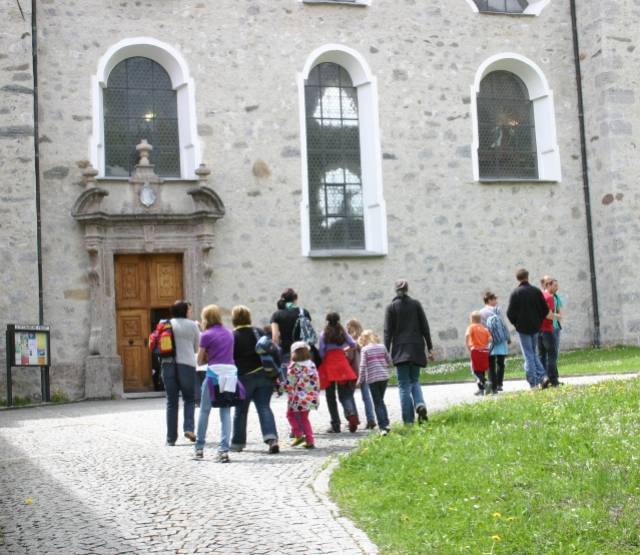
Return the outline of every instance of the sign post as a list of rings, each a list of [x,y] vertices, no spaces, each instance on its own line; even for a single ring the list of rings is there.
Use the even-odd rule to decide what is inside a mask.
[[[7,399],[7,406],[11,406],[13,402],[12,391],[12,367],[40,367],[41,383],[41,397],[43,402],[50,402],[50,392],[49,369],[51,363],[50,350],[50,326],[38,325],[27,325],[9,324],[6,329]]]

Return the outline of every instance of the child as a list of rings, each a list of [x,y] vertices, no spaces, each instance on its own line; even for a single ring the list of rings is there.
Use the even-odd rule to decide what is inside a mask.
[[[358,384],[361,384],[363,389],[367,385],[373,398],[373,402],[378,426],[382,435],[387,435],[389,431],[389,420],[386,407],[384,403],[384,396],[388,382],[389,376],[388,368],[391,364],[391,359],[384,345],[380,343],[379,337],[371,330],[364,330],[357,341],[361,347],[361,358],[359,371]]]
[[[318,408],[319,402],[319,379],[317,370],[311,358],[310,348],[308,344],[299,340],[291,345],[291,361],[288,367],[287,380],[285,387],[288,395],[288,404],[287,417],[293,432],[294,438],[290,446],[294,447],[303,443],[305,448],[311,449],[315,447],[312,429],[309,419],[309,410]]]
[[[345,348],[355,348],[356,344],[340,323],[340,315],[334,312],[327,314],[325,328],[320,337],[319,344],[319,350],[322,362],[319,368],[320,387],[330,392],[333,388],[337,388],[338,398],[343,408],[345,417],[349,424],[349,431],[355,434],[360,423],[354,398],[354,391],[357,375],[353,370],[348,361],[345,354]],[[337,414],[337,409],[329,412]],[[327,398],[330,403],[330,393]],[[332,414],[332,425],[334,416]]]
[[[356,319],[350,319],[346,324],[346,330],[356,343],[356,349],[347,349],[345,353],[350,364],[355,373],[358,374],[359,372],[361,357],[361,347],[358,340],[363,330],[361,323]],[[365,382],[359,382],[362,399],[365,408],[366,422],[366,429],[372,429],[376,427],[374,408],[371,395],[368,384],[365,380]]]
[[[481,323],[481,314],[477,311],[473,311],[470,316],[470,324],[467,329],[465,335],[466,344],[471,356],[471,369],[477,380],[478,390],[474,395],[483,395],[488,383],[486,380],[485,373],[489,366],[489,351],[491,340],[491,334]]]

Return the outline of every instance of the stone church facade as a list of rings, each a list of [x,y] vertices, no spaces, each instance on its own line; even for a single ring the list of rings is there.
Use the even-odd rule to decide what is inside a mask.
[[[558,277],[566,304],[563,347],[637,342],[640,329],[640,298],[636,274],[640,265],[639,170],[640,120],[640,53],[633,30],[640,19],[640,7],[632,0],[610,3],[578,2],[576,23],[584,110],[584,135],[581,131],[571,2],[567,0],[364,0],[356,1],[247,0],[122,2],[39,0],[33,28],[31,4],[21,0],[0,9],[0,257],[3,261],[0,324],[45,322],[52,330],[51,388],[71,398],[102,397],[151,388],[145,338],[151,325],[177,297],[191,300],[197,313],[205,304],[218,303],[227,314],[236,303],[251,307],[256,324],[267,324],[281,290],[294,286],[318,327],[329,309],[379,330],[395,278],[403,277],[425,306],[439,357],[461,356],[469,311],[480,306],[482,292],[489,287],[506,303],[517,267],[527,266],[534,280],[547,273]],[[34,370],[15,369],[14,395],[37,396],[38,380]]]

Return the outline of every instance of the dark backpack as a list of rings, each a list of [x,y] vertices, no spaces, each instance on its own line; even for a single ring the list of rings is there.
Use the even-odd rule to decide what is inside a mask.
[[[305,315],[303,308],[299,308],[299,315],[294,326],[293,333],[293,339],[297,337],[311,346],[316,344],[317,340],[317,336],[309,318]],[[296,336],[296,330],[299,334]]]
[[[278,348],[269,336],[265,335],[260,336],[257,330],[254,328],[253,330],[256,340],[255,352],[259,355],[263,369],[268,377],[275,378],[280,375],[280,352]]]
[[[487,318],[486,326],[490,333],[491,333],[493,346],[510,340],[510,334],[497,309],[492,315]]]

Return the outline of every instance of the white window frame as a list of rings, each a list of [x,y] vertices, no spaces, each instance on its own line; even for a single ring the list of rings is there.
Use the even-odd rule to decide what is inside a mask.
[[[347,257],[380,256],[386,255],[388,251],[386,209],[383,193],[383,187],[379,122],[377,81],[363,56],[355,50],[346,46],[337,44],[328,44],[315,49],[307,59],[302,72],[297,75],[299,98],[300,137],[301,141],[302,199],[300,205],[303,256],[316,257]],[[341,66],[348,72],[357,91],[359,120],[361,168],[365,246],[364,250],[348,249],[311,250],[310,236],[308,164],[307,145],[305,95],[305,83],[312,69],[319,64],[326,62],[336,63]]]
[[[160,64],[167,72],[171,80],[173,88],[176,92],[178,121],[180,160],[180,179],[191,180],[197,179],[195,171],[201,161],[201,147],[197,132],[195,101],[195,84],[189,73],[187,63],[179,52],[170,45],[149,37],[136,37],[122,40],[109,48],[99,61],[96,75],[92,75],[92,109],[93,127],[90,142],[89,160],[98,171],[98,178],[105,178],[104,114],[103,109],[103,91],[107,85],[109,74],[117,64],[128,58],[139,56],[146,57]]]
[[[471,90],[471,111],[473,131],[472,150],[473,177],[475,181],[498,182],[521,181],[543,181],[560,182],[562,178],[560,153],[557,141],[554,101],[554,95],[543,72],[534,62],[523,56],[513,53],[500,53],[489,58],[478,69]],[[477,97],[480,91],[480,84],[483,78],[490,73],[499,70],[510,72],[522,79],[528,90],[533,106],[533,112],[535,125],[538,169],[538,179],[505,178],[495,179],[480,178],[478,154],[479,142],[479,129],[478,120]]]
[[[371,0],[357,0],[353,1],[343,0],[298,0],[299,3],[308,4],[337,4],[357,6],[371,6]]]
[[[521,13],[505,13],[502,15],[517,16],[539,16],[545,7],[549,4],[551,0],[529,0],[529,5],[525,11]],[[481,12],[473,0],[466,0],[474,12],[480,14],[488,14],[486,13],[494,14],[494,12]],[[500,12],[496,12],[495,14],[500,15]]]

